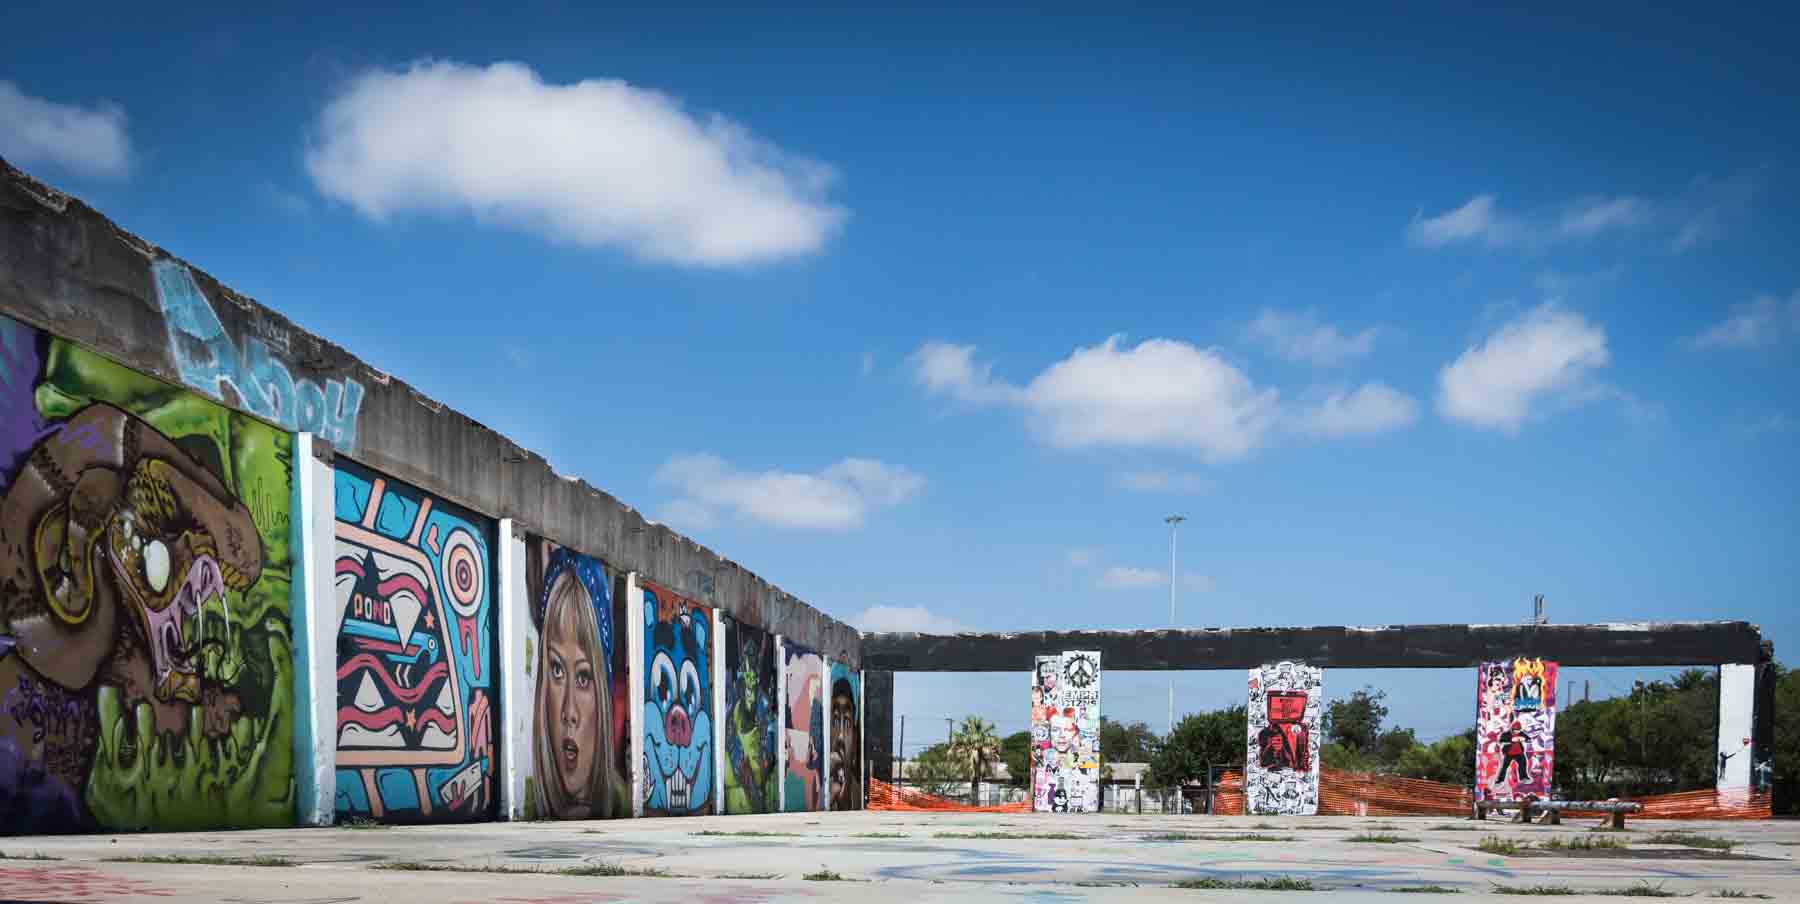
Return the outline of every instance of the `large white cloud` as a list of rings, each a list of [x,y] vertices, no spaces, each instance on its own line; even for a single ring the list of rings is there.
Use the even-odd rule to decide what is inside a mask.
[[[746,264],[805,254],[819,249],[845,219],[845,211],[824,199],[835,172],[827,165],[787,153],[719,114],[695,115],[668,96],[611,78],[550,85],[525,65],[502,62],[483,67],[429,60],[398,70],[373,69],[349,81],[321,112],[304,164],[319,190],[377,220],[408,210],[466,211],[535,231],[557,241],[590,246],[618,246],[647,259],[699,266]]]
[[[1162,448],[1189,451],[1212,463],[1243,458],[1265,443],[1288,416],[1277,389],[1259,386],[1216,350],[1173,339],[1149,339],[1131,347],[1117,334],[1094,346],[1079,347],[1020,387],[993,375],[992,365],[975,361],[975,347],[935,341],[924,344],[911,358],[915,383],[928,393],[976,404],[1006,404],[1026,410],[1037,433],[1051,444],[1065,448],[1106,447]],[[1371,411],[1369,392],[1382,396],[1371,401],[1394,401],[1405,398],[1377,383],[1357,397],[1363,412]],[[1155,478],[1127,481],[1131,488],[1157,489]],[[1409,419],[1389,419],[1366,433],[1406,424]]]
[[[720,513],[730,513],[744,519],[778,527],[844,531],[861,526],[870,510],[900,504],[918,493],[927,481],[912,470],[870,459],[846,458],[816,473],[799,473],[776,469],[756,472],[738,470],[717,455],[701,454],[673,457],[653,475],[656,483],[674,488],[681,494],[663,510],[670,523],[686,524],[696,529],[715,523]]]
[[[1610,392],[1591,381],[1591,374],[1608,363],[1609,355],[1605,331],[1577,313],[1546,303],[1499,327],[1480,344],[1471,346],[1439,372],[1438,411],[1447,418],[1487,429],[1516,432],[1533,413],[1533,405],[1555,398],[1577,401],[1605,398]]]
[[[42,165],[60,168],[74,174],[115,178],[125,176],[130,170],[132,156],[124,111],[116,105],[104,102],[91,107],[57,102],[27,94],[13,82],[0,80],[0,156],[23,168]]]

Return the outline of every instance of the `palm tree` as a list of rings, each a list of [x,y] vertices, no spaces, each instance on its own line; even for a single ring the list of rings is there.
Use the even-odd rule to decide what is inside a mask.
[[[981,780],[987,776],[990,765],[999,759],[1001,743],[993,723],[973,715],[965,718],[960,726],[953,732],[948,745],[951,756],[957,763],[968,765],[971,787],[970,803],[979,804],[979,787]]]

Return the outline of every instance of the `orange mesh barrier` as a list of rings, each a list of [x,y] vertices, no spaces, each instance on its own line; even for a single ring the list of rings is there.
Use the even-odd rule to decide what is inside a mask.
[[[1415,815],[1466,816],[1472,812],[1473,798],[1470,788],[1426,780],[1340,771],[1326,767],[1322,769],[1320,815],[1411,816]],[[1752,793],[1747,790],[1705,790],[1623,798],[1643,805],[1643,812],[1627,816],[1632,819],[1692,819],[1696,820],[1767,819],[1772,817],[1771,795],[1766,791]],[[1224,773],[1214,793],[1214,814],[1241,815],[1245,812],[1243,774],[1237,770]]]
[[[902,789],[876,779],[870,779],[869,797],[866,809],[892,811],[936,811],[1014,813],[1031,811],[1031,803],[1028,799],[1014,803],[986,806],[979,806],[961,803],[913,789]]]

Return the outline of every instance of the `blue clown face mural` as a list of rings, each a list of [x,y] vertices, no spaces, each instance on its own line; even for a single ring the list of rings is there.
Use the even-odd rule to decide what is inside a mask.
[[[711,813],[714,787],[712,701],[709,637],[712,610],[655,585],[643,584],[645,632],[644,781],[644,811],[646,815],[681,815]]]

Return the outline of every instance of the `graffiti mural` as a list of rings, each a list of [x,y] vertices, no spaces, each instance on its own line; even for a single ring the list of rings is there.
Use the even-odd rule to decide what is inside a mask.
[[[185,384],[207,395],[234,404],[288,429],[321,435],[339,449],[354,451],[356,440],[356,422],[365,389],[355,379],[326,379],[323,384],[304,378],[296,379],[282,359],[290,353],[290,332],[271,323],[258,321],[260,335],[247,335],[235,343],[185,265],[165,258],[151,267],[177,370]]]
[[[1476,799],[1481,800],[1516,800],[1548,797],[1552,786],[1557,662],[1521,658],[1480,664],[1478,668],[1476,748]]]
[[[864,781],[862,747],[861,675],[842,664],[834,663],[831,668],[830,795],[829,809],[833,811],[862,809]]]
[[[776,746],[778,704],[774,638],[769,633],[728,616],[724,616],[726,661],[725,732],[725,755],[722,761],[726,814],[770,813],[778,809]]]
[[[1323,698],[1322,689],[1323,669],[1290,662],[1281,662],[1248,671],[1248,744],[1244,788],[1247,812],[1253,815],[1316,815],[1319,806],[1320,758],[1318,752]]]
[[[1033,809],[1040,812],[1095,812],[1100,808],[1099,789],[1100,654],[1096,651],[1066,651],[1058,656],[1036,656],[1032,677],[1032,759]]]
[[[784,672],[785,694],[783,728],[785,732],[784,807],[786,811],[818,811],[824,808],[822,781],[824,769],[825,734],[824,715],[824,663],[820,654],[788,642],[784,647]]]
[[[533,737],[533,774],[528,783],[527,818],[588,819],[630,816],[625,728],[628,692],[623,600],[615,601],[610,572],[601,562],[535,536],[527,540],[527,581],[535,638],[527,664],[528,677],[534,676]]]
[[[9,318],[0,317],[0,716],[0,834],[291,825],[294,818],[289,532],[293,448],[288,434],[180,388],[153,379]]]
[[[714,777],[714,740],[710,634],[711,609],[647,581],[642,586],[645,633],[645,692],[643,718],[643,810],[646,815],[685,815],[710,813],[713,809]]]
[[[395,822],[462,821],[491,818],[493,812],[495,644],[492,562],[494,522],[340,457],[336,463],[336,564],[338,734],[337,741],[336,810],[339,818],[372,818]]]

